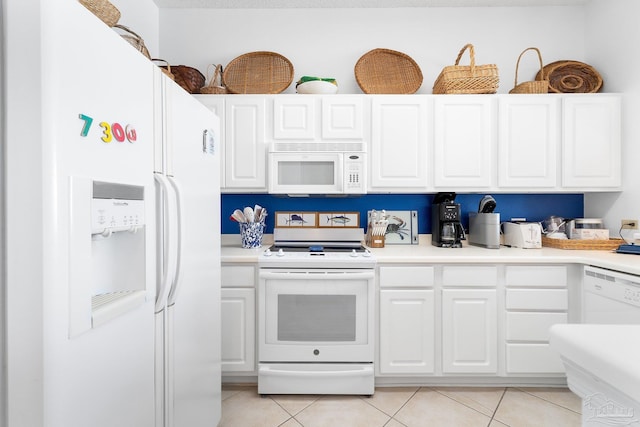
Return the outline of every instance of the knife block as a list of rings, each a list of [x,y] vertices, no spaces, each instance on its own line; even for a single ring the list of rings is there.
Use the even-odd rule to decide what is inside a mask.
[[[385,245],[385,238],[384,234],[382,235],[372,235],[373,226],[369,222],[367,232],[365,244],[369,247],[374,248],[383,248]]]

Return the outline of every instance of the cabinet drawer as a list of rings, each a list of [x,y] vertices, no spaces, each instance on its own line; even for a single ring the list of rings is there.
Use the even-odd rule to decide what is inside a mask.
[[[383,266],[379,268],[380,280],[380,287],[385,288],[402,287],[402,288],[425,287],[432,287],[434,283],[434,267],[430,266]]]
[[[256,279],[255,272],[255,265],[226,265],[221,267],[221,285],[223,288],[236,287],[249,287],[254,288]]]
[[[508,312],[506,319],[506,339],[510,341],[548,341],[549,335],[549,330],[552,325],[562,323],[567,323],[568,319],[567,313],[530,312]]]
[[[443,266],[443,286],[496,286],[497,282],[497,266],[479,266]]]
[[[506,289],[506,308],[509,310],[516,310],[520,309],[527,310],[567,310],[568,306],[568,293],[566,289]]]
[[[508,374],[540,374],[544,373],[551,374],[560,374],[565,372],[563,364],[557,352],[551,348],[548,344],[516,344],[508,343],[506,349],[506,370]]]
[[[567,267],[563,265],[557,266],[507,266],[505,274],[507,287],[567,287]]]

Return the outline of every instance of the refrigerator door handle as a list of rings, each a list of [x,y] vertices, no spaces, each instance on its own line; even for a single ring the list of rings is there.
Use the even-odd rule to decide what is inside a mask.
[[[174,191],[176,202],[176,208],[175,210],[177,222],[177,239],[176,244],[177,252],[175,262],[176,260],[176,266],[174,276],[172,280],[168,296],[167,306],[172,306],[176,301],[178,291],[180,287],[180,276],[182,261],[183,246],[184,224],[182,210],[182,201],[180,188],[174,178],[170,176],[167,176],[168,180]]]
[[[176,262],[176,254],[177,228],[174,224],[176,221],[176,195],[172,186],[165,175],[158,173],[154,173],[154,178],[161,190],[163,203],[159,208],[164,214],[164,228],[159,238],[164,239],[158,243],[162,244],[164,249],[162,263],[162,276],[159,281],[159,286],[157,293],[155,308],[156,313],[161,312],[167,305],[168,297],[172,282],[175,276]]]

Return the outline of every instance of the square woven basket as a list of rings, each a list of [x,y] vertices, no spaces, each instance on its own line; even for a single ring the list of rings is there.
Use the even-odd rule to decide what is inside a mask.
[[[499,75],[497,66],[495,64],[481,65],[475,65],[475,52],[472,44],[467,44],[461,49],[453,66],[445,66],[434,83],[433,94],[489,94],[496,93],[499,85]],[[470,55],[470,65],[463,66],[458,64],[463,54],[468,48]]]

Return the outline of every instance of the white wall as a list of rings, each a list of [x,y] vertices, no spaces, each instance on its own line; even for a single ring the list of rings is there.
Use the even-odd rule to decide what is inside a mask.
[[[588,30],[586,34],[586,60],[602,72],[607,91],[624,93],[622,110],[623,172],[624,191],[620,193],[590,194],[585,197],[585,217],[603,217],[609,228],[617,232],[621,219],[633,219],[640,220],[640,181],[638,177],[638,169],[640,165],[640,144],[638,140],[640,136],[640,57],[637,44],[640,39],[640,28],[636,20],[640,13],[640,3],[636,0],[592,0],[587,9],[586,22]]]
[[[109,0],[121,13],[121,17],[118,23],[128,27],[142,38],[152,57],[158,57],[159,53],[159,9],[152,0]]]
[[[502,80],[499,92],[507,93],[513,86],[516,61],[521,51],[530,46],[541,48],[545,63],[561,59],[583,59],[585,53],[584,30],[584,7],[484,8],[306,9],[160,9],[160,36],[161,56],[172,63],[191,65],[205,74],[209,63],[227,64],[234,58],[244,53],[261,50],[275,51],[285,56],[293,63],[295,70],[294,81],[305,75],[337,78],[340,93],[361,93],[354,76],[354,65],[365,52],[375,48],[388,48],[406,53],[420,65],[424,78],[420,93],[431,93],[433,83],[444,66],[453,64],[460,49],[467,43],[475,44],[477,64],[496,63]],[[532,80],[539,67],[538,58],[530,51],[521,64],[520,80]],[[468,64],[469,56],[464,56],[461,64]],[[295,92],[294,84],[286,92]]]

